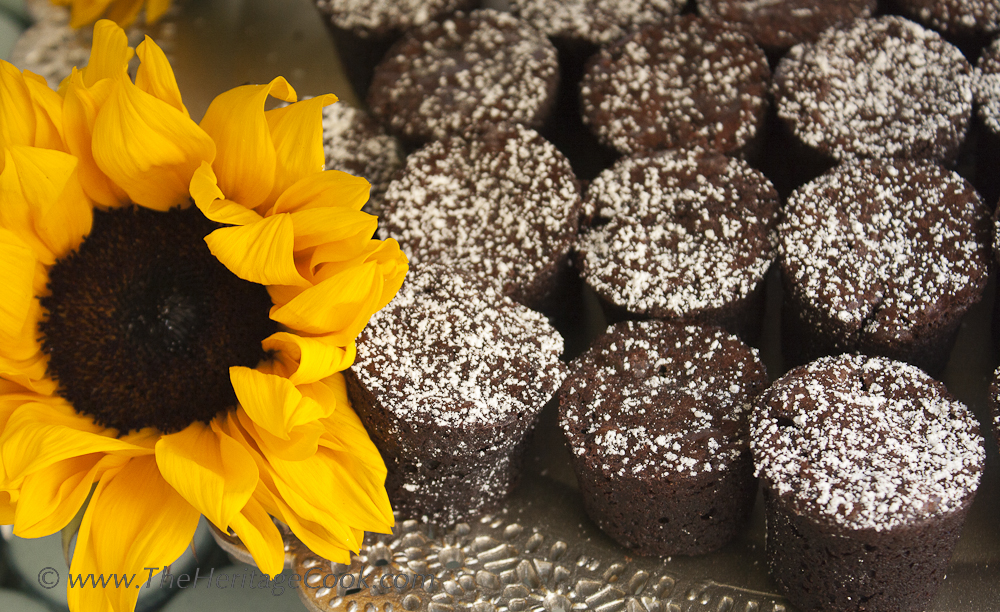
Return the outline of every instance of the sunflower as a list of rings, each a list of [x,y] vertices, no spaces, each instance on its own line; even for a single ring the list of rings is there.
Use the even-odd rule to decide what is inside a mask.
[[[341,563],[358,550],[365,531],[389,532],[394,521],[384,488],[385,466],[348,401],[342,374],[355,358],[354,341],[371,316],[396,294],[408,267],[397,243],[372,239],[377,219],[360,211],[370,189],[366,180],[323,168],[321,112],[337,99],[331,95],[300,101],[285,79],[235,88],[215,98],[200,125],[190,120],[165,54],[148,38],[132,51],[122,30],[108,20],[96,24],[90,64],[72,73],[55,93],[37,76],[0,64],[0,387],[0,520],[22,537],[41,537],[63,529],[85,507],[70,570],[72,574],[135,574],[173,562],[190,542],[200,515],[243,541],[264,573],[277,574],[284,564],[283,542],[274,519],[283,522],[314,552]],[[133,610],[138,589],[72,588],[68,596],[72,610]],[[133,83],[126,68],[134,53],[141,60]],[[268,96],[292,104],[265,112]]]
[[[150,24],[157,22],[166,12],[171,4],[171,0],[51,0],[52,4],[62,6],[69,6],[71,11],[70,26],[76,28],[91,24],[103,17],[111,20],[123,27],[127,27],[136,21],[141,10],[145,7],[146,22]]]

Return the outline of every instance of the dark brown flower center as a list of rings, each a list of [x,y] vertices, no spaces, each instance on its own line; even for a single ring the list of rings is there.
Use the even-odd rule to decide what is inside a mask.
[[[165,433],[177,431],[196,421],[209,421],[219,412],[235,405],[236,400],[229,376],[230,366],[255,367],[266,355],[260,341],[276,331],[276,324],[267,317],[272,303],[264,286],[238,279],[213,256],[202,238],[220,226],[206,219],[196,207],[176,209],[164,213],[136,207],[94,212],[93,229],[78,250],[57,261],[48,274],[50,295],[40,300],[48,315],[40,325],[43,349],[49,356],[49,374],[59,383],[60,393],[77,410],[122,433],[152,425]]]

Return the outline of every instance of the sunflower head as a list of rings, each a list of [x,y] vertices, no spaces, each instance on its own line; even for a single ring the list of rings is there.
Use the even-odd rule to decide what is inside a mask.
[[[52,92],[39,77],[0,63],[0,333],[0,519],[24,537],[46,536],[66,526],[87,500],[71,572],[130,573],[169,563],[181,553],[202,513],[222,531],[237,534],[266,573],[280,572],[285,554],[275,519],[284,523],[314,551],[335,561],[346,562],[367,531],[387,532],[394,522],[384,488],[385,467],[348,401],[341,372],[355,359],[354,341],[372,314],[387,304],[401,286],[408,264],[397,243],[372,239],[377,219],[361,211],[370,187],[364,179],[324,169],[321,114],[336,98],[330,95],[300,101],[285,79],[237,88],[218,96],[199,125],[189,117],[164,52],[148,38],[133,51],[120,27],[105,20],[96,24],[91,61]],[[137,593],[126,589],[71,589],[72,610],[133,609]],[[126,68],[134,54],[141,60],[133,82]],[[269,96],[291,104],[265,112]]]

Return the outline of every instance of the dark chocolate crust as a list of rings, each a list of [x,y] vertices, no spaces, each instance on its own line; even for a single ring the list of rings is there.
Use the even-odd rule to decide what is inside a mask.
[[[900,9],[904,14],[933,28],[947,33],[962,36],[981,34],[991,34],[1000,30],[1000,0],[893,0],[894,5]]]
[[[409,156],[405,168],[390,186],[384,201],[382,235],[397,239],[414,262],[429,261],[466,268],[479,278],[488,280],[516,301],[543,310],[560,283],[560,275],[569,274],[568,256],[577,234],[581,205],[580,189],[567,159],[552,145],[533,130],[517,125],[505,124],[474,134],[433,142]]]
[[[584,216],[591,226],[583,232],[577,246],[581,275],[603,300],[625,312],[616,314],[631,318],[656,318],[720,325],[746,338],[759,324],[763,280],[775,256],[778,197],[769,181],[745,162],[718,154],[686,150],[622,159],[591,182],[584,199]]]
[[[946,365],[959,323],[967,310],[981,299],[989,273],[990,214],[970,184],[956,174],[930,162],[865,160],[844,164],[792,193],[779,229],[779,259],[785,291],[782,325],[786,361],[800,363],[825,355],[856,351],[911,362],[934,374]]]
[[[410,31],[390,49],[375,70],[368,96],[370,111],[391,131],[411,142],[419,143],[506,120],[538,128],[544,122],[554,103],[559,74],[556,49],[551,42],[536,30],[510,14],[484,9],[465,14],[461,12]]]
[[[684,15],[655,26],[646,26],[603,48],[589,63],[580,85],[583,120],[602,143],[624,154],[632,154],[679,147],[699,147],[726,153],[741,153],[758,133],[766,112],[770,72],[764,52],[745,34],[724,24]]]
[[[787,373],[760,396],[750,421],[751,445],[756,468],[765,492],[767,562],[773,578],[796,607],[805,610],[923,610],[939,586],[982,475],[985,454],[976,419],[966,407],[952,397],[943,385],[913,366],[879,357],[843,355],[823,358]]]
[[[748,31],[757,44],[769,52],[781,52],[799,43],[814,41],[822,31],[830,27],[842,26],[859,17],[870,17],[877,7],[877,0],[780,0],[776,2],[756,2],[745,0],[696,0],[699,13],[703,16],[741,25]]]
[[[571,446],[574,466],[587,513],[599,527],[624,546],[642,555],[700,554],[720,548],[741,531],[750,512],[757,488],[753,478],[747,438],[747,416],[754,400],[767,384],[767,375],[754,350],[719,328],[673,325],[661,321],[629,322],[616,324],[576,361],[560,392],[560,424]]]
[[[967,131],[972,108],[972,68],[957,48],[944,41],[939,34],[898,16],[884,16],[870,19],[859,19],[843,27],[826,30],[816,42],[794,46],[779,63],[774,78],[777,112],[802,143],[831,158],[841,160],[862,157],[925,159],[947,162],[954,160]]]

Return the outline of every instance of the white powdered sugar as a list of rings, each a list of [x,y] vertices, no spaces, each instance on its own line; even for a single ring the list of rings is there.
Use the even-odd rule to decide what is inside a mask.
[[[971,186],[957,174],[929,162],[862,160],[844,164],[792,193],[786,205],[785,217],[779,227],[781,268],[793,299],[807,309],[812,322],[845,339],[878,335],[911,342],[930,316],[937,317],[948,311],[960,312],[979,299],[987,279],[988,253],[988,213]]]
[[[354,31],[358,35],[364,37],[374,33],[383,34],[390,30],[402,31],[425,24],[436,16],[467,7],[470,3],[466,0],[315,0],[319,10],[328,16],[333,24],[341,29]]]
[[[877,6],[876,0],[839,0],[832,2],[825,0],[697,0],[697,8],[702,16],[738,23],[749,31],[757,43],[768,49],[785,49],[799,43],[814,40],[824,29],[848,23],[856,18],[870,16]]]
[[[986,48],[977,65],[975,97],[978,104],[978,115],[989,131],[996,135],[1000,135],[1000,38],[997,38]]]
[[[915,367],[883,358],[845,355],[823,358],[786,375],[765,392],[751,418],[751,447],[757,472],[771,491],[799,512],[848,529],[882,531],[955,512],[969,504],[980,482],[985,453],[975,418],[967,408],[949,395],[943,386]]]
[[[403,165],[403,152],[397,139],[389,135],[366,113],[340,102],[323,108],[323,127],[326,168],[338,170],[366,178],[371,184],[371,194],[365,210],[378,215],[383,196],[393,176]]]
[[[764,176],[741,160],[693,151],[669,151],[656,156],[623,159],[597,177],[587,190],[585,215],[596,215],[607,223],[593,227],[578,242],[583,277],[601,296],[631,312],[662,318],[682,318],[706,310],[719,308],[748,296],[762,281],[776,253],[777,194]]]
[[[442,265],[414,265],[398,295],[388,306],[375,314],[359,340],[353,369],[361,383],[397,421],[417,430],[422,422],[442,427],[471,427],[494,426],[515,418],[523,420],[527,427],[563,381],[566,367],[558,360],[563,348],[562,338],[543,316],[509,300],[491,287]]]
[[[789,123],[796,136],[804,143],[840,160],[858,157],[902,158],[946,160],[954,157],[966,133],[972,108],[972,69],[959,50],[943,40],[939,34],[896,15],[870,19],[860,19],[842,29],[832,29],[823,33],[816,43],[797,45],[781,60],[775,74],[776,98],[779,117]]]
[[[719,23],[686,16],[658,26],[647,26],[604,48],[590,62],[580,85],[583,120],[602,142],[624,154],[678,147],[700,147],[725,152],[738,151],[756,135],[765,114],[770,73],[764,52],[745,34]]]
[[[974,33],[993,33],[1000,29],[1000,0],[896,0],[901,11],[938,30],[963,35]]]
[[[441,138],[473,126],[509,121],[539,126],[553,103],[558,73],[557,52],[551,42],[536,30],[510,14],[484,9],[467,14],[458,13],[442,22],[432,22],[407,34],[389,53],[375,69],[368,102],[372,113],[393,131],[407,138],[422,140]]]
[[[519,301],[530,302],[548,289],[548,284],[564,263],[577,231],[581,203],[578,186],[568,161],[557,149],[532,130],[518,125],[507,125],[479,137],[453,138],[432,143],[409,156],[404,172],[390,185],[386,194],[383,227],[386,236],[397,239],[412,261],[430,261],[470,269],[477,277],[486,279]]]
[[[616,40],[635,27],[647,24],[658,24],[678,13],[686,5],[686,0],[510,0],[511,10],[548,37],[582,40],[596,44],[603,44]]]

